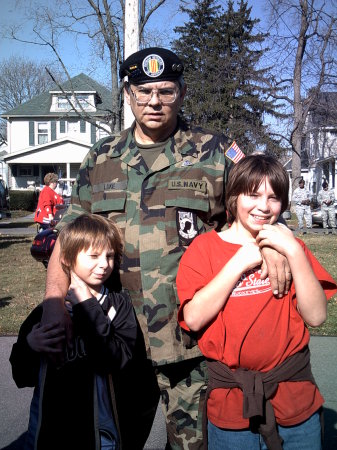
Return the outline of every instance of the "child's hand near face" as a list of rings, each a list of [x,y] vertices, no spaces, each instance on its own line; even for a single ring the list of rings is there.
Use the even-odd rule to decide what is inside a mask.
[[[60,326],[58,322],[54,322],[43,326],[39,322],[39,324],[34,325],[31,331],[27,336],[27,342],[31,349],[37,352],[48,353],[57,353],[63,350],[59,347],[55,347],[65,340],[65,332],[64,328]]]
[[[92,297],[93,296],[87,284],[81,279],[72,271],[71,272],[71,281],[66,298],[64,299],[69,302],[73,305],[78,304],[76,303],[82,302]]]

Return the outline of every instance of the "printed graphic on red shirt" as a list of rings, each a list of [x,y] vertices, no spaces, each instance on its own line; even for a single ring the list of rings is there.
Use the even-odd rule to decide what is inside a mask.
[[[271,291],[271,286],[270,281],[268,276],[266,279],[261,279],[261,269],[258,270],[254,269],[243,274],[236,284],[231,294],[231,297],[236,297],[256,295],[260,295],[266,292]]]

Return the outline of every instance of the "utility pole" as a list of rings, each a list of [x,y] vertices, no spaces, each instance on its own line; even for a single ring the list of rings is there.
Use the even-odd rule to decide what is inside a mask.
[[[125,5],[125,12],[124,35],[124,56],[125,60],[129,55],[139,50],[139,0],[126,0]],[[129,128],[133,121],[133,117],[130,106],[124,101],[124,128]]]

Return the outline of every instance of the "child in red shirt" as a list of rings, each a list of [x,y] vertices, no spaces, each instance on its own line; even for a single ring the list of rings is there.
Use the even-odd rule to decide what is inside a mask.
[[[299,448],[317,450],[321,449],[321,432],[318,412],[324,401],[312,377],[308,352],[309,332],[306,325],[319,326],[326,320],[326,300],[337,292],[336,283],[301,241],[295,238],[290,230],[282,224],[273,225],[288,205],[288,176],[280,163],[270,156],[254,155],[243,159],[231,169],[226,190],[226,202],[230,227],[219,233],[212,231],[197,237],[182,257],[177,276],[177,288],[181,304],[178,316],[179,323],[184,329],[197,332],[199,347],[207,359],[209,370],[209,385],[207,397],[208,437],[209,449],[281,449],[283,440],[287,449]],[[286,256],[290,265],[293,279],[290,290],[281,298],[273,297],[269,279],[260,279],[262,259],[260,249],[265,246],[271,247]]]
[[[50,224],[53,219],[56,212],[56,205],[60,204],[64,204],[63,198],[58,194],[55,191],[58,181],[58,175],[54,173],[47,173],[44,179],[45,186],[42,190],[39,196],[38,203],[34,218],[34,221],[38,223],[41,230],[49,228]]]

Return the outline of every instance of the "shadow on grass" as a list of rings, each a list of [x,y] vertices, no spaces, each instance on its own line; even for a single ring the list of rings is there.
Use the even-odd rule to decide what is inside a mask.
[[[9,247],[14,244],[21,244],[32,243],[32,238],[27,236],[12,235],[8,236],[9,235],[1,236],[0,234],[0,249],[5,249]]]
[[[10,301],[14,298],[11,296],[6,297],[0,298],[0,308],[8,306],[10,303]]]

